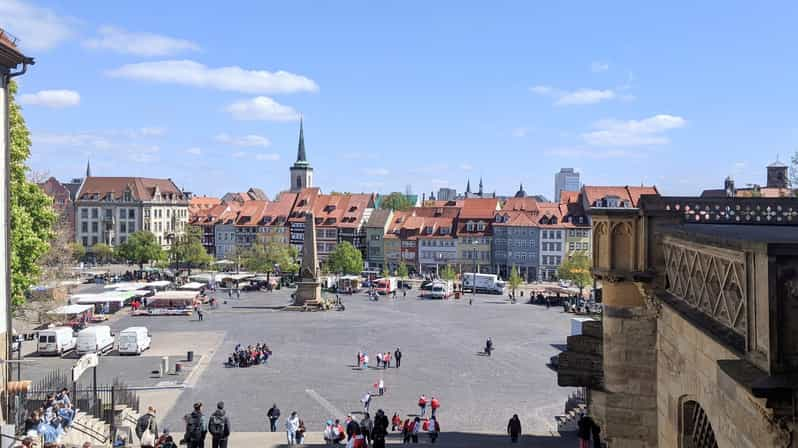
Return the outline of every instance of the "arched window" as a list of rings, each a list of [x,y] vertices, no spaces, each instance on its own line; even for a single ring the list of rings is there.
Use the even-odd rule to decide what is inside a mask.
[[[297,176],[296,179],[296,188],[298,189],[302,188],[302,185],[301,176]]]
[[[716,448],[718,447],[711,424],[705,412],[698,402],[689,399],[682,402],[680,410],[680,448]]]

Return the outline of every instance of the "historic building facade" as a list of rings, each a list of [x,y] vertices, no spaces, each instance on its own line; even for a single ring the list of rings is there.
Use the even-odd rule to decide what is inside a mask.
[[[604,316],[586,335],[568,337],[568,348],[560,357],[558,381],[561,386],[588,387],[588,410],[600,427],[609,447],[795,447],[798,442],[796,428],[798,389],[798,207],[797,199],[718,198],[714,199],[642,196],[636,207],[595,207],[591,210],[593,226],[593,275],[603,284]]]

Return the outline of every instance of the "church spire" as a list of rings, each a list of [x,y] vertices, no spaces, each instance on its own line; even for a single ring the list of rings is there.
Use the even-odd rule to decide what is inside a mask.
[[[478,194],[480,195],[480,198],[483,194],[483,184],[482,177],[480,177],[479,186],[479,190]]]
[[[90,160],[87,160],[86,175],[85,175],[87,178],[92,176],[91,175]]]
[[[471,193],[470,180],[470,178],[469,177],[467,181],[466,192],[467,194]]]
[[[307,162],[304,140],[303,123],[303,119],[304,118],[300,117],[300,127],[299,140],[298,147],[297,162]]]

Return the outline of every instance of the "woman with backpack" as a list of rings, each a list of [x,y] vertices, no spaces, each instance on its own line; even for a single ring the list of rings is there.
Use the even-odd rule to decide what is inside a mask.
[[[151,405],[145,414],[139,418],[135,429],[136,435],[140,441],[140,446],[143,448],[154,448],[155,446],[158,435],[158,429],[155,417],[156,410]]]

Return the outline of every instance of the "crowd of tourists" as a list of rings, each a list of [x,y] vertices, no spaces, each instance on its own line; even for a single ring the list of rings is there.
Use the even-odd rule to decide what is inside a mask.
[[[377,368],[381,368],[385,369],[390,368],[392,360],[395,360],[395,367],[398,368],[401,366],[402,353],[398,346],[392,354],[390,351],[378,352],[374,355],[374,360]],[[363,351],[358,351],[356,354],[356,368],[368,369],[369,365],[370,359],[367,353]]]
[[[259,343],[254,345],[249,345],[245,348],[240,344],[236,345],[233,352],[228,358],[225,364],[226,367],[248,367],[262,364],[266,364],[272,353],[271,349],[264,343]]]
[[[45,446],[58,446],[57,444],[63,434],[71,425],[75,416],[75,412],[70,398],[68,389],[64,388],[55,395],[49,394],[40,408],[31,412],[24,424],[24,434],[32,439],[40,437],[44,442]]]

